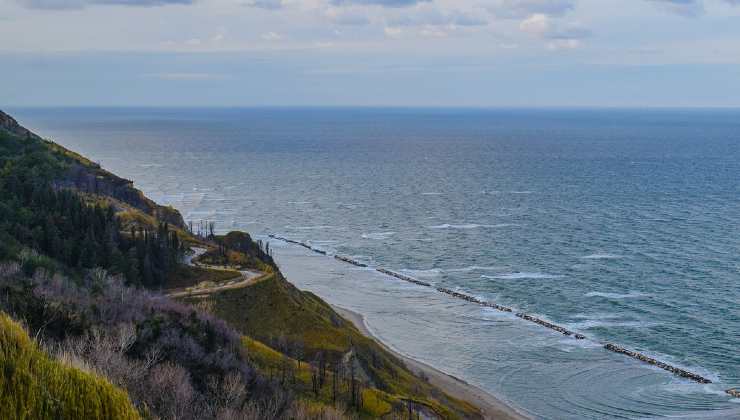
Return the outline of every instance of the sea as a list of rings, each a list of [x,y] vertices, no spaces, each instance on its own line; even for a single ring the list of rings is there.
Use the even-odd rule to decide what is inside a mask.
[[[740,419],[740,402],[723,391],[740,385],[740,109],[432,109],[416,108],[7,108],[25,126],[100,163],[105,168],[132,181],[152,199],[178,208],[188,222],[214,221],[218,231],[243,230],[264,241],[272,234],[303,242],[329,253],[324,255],[281,241],[271,241],[272,252],[290,281],[336,305],[363,314],[368,328],[392,348],[488,391],[534,419],[645,419],[649,418]],[[440,293],[436,287],[448,288],[525,312],[587,336],[579,341],[515,316]],[[712,384],[699,384],[603,348],[607,341],[708,378]],[[405,282],[373,270],[379,266],[431,284],[430,288]],[[350,265],[330,257],[336,253],[361,261],[367,268]]]

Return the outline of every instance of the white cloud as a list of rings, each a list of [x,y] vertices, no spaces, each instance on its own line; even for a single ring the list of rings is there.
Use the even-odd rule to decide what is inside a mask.
[[[277,41],[282,40],[283,36],[273,31],[269,31],[269,32],[264,33],[260,36],[263,40],[270,41]]]
[[[562,16],[575,9],[575,4],[574,0],[496,0],[486,7],[495,15],[500,18],[513,19],[521,19],[532,15],[539,14],[550,16]]]
[[[398,38],[402,35],[403,31],[401,28],[393,27],[385,27],[384,29],[384,33],[386,37],[393,38]]]
[[[542,14],[533,14],[521,22],[519,26],[520,30],[527,33],[538,36],[544,36],[547,32],[551,30],[552,26],[550,19],[546,15]]]
[[[520,30],[533,36],[547,40],[546,44],[547,48],[553,50],[577,48],[582,45],[582,39],[589,37],[592,33],[587,29],[575,23],[563,25],[544,14],[534,14],[521,22],[519,26]]]
[[[53,9],[57,10],[70,9],[79,9],[93,5],[108,5],[131,6],[161,6],[177,4],[182,5],[188,5],[193,4],[194,0],[18,0],[19,3],[25,7],[37,9]]]

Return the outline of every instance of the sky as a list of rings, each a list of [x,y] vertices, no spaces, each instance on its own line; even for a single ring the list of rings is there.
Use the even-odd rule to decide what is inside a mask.
[[[417,106],[444,107],[740,107],[740,0],[0,0],[0,108],[27,106]]]

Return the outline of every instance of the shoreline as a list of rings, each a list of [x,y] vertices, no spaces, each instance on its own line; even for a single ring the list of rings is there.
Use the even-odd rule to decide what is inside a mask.
[[[330,305],[336,312],[354,325],[363,335],[374,340],[386,350],[404,362],[410,370],[417,374],[422,373],[428,378],[430,383],[438,387],[446,393],[456,398],[467,401],[480,409],[485,419],[506,420],[523,420],[529,418],[489,393],[456,377],[443,372],[422,362],[400,353],[389,346],[372,333],[365,324],[365,319],[363,315],[348,309],[335,305]]]

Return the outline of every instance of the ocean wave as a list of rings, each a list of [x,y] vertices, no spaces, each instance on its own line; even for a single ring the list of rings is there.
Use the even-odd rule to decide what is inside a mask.
[[[489,228],[500,228],[517,226],[518,225],[507,223],[501,224],[449,224],[445,224],[430,226],[427,228],[432,229],[466,229]]]
[[[425,193],[421,193],[421,195],[432,196],[437,196],[444,195],[444,193],[438,192],[423,192]]]
[[[499,266],[480,266],[474,265],[470,266],[461,268],[449,269],[444,269],[442,270],[448,273],[454,273],[463,272],[463,273],[479,271],[492,271],[499,270],[503,267]]]
[[[314,226],[299,226],[295,227],[291,226],[286,226],[287,229],[306,230],[318,230],[333,229],[334,227],[335,226],[323,225],[318,225]]]
[[[611,321],[600,319],[593,319],[574,323],[566,324],[569,328],[576,330],[586,330],[594,328],[606,328],[610,327],[627,328],[644,328],[656,326],[662,324],[657,322],[635,321]]]
[[[594,291],[585,294],[584,296],[589,297],[600,297],[610,299],[621,300],[619,299],[637,298],[651,296],[645,293],[635,292],[631,292],[624,294],[617,293],[603,292]]]
[[[510,273],[495,275],[481,275],[481,278],[496,279],[510,280],[525,279],[555,279],[565,277],[560,275],[544,273],[530,272],[513,272],[515,273]]]
[[[600,254],[596,253],[598,254],[592,254],[581,257],[582,259],[595,260],[619,259],[623,258],[622,256],[613,254]]]
[[[412,277],[437,277],[443,274],[443,270],[435,268],[431,269],[422,270],[408,269],[402,269],[401,272]]]
[[[386,232],[363,233],[361,236],[363,239],[367,239],[380,240],[386,239],[396,234],[396,232],[390,231]]]

